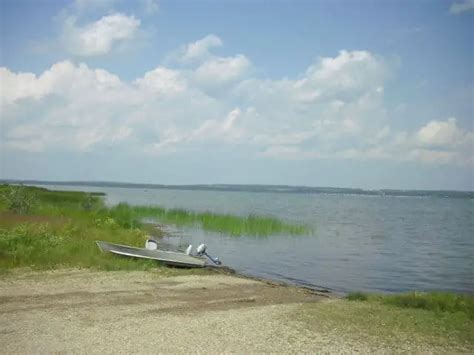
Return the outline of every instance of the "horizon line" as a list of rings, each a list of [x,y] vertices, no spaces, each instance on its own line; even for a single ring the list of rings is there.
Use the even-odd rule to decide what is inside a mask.
[[[147,186],[163,187],[167,188],[180,187],[217,187],[221,186],[226,187],[238,186],[249,187],[253,186],[257,187],[294,188],[319,189],[332,189],[347,190],[367,192],[382,192],[386,191],[409,192],[453,192],[474,193],[474,190],[435,189],[412,189],[390,188],[377,188],[369,189],[358,187],[323,186],[295,185],[281,184],[243,183],[201,183],[179,184],[168,184],[156,183],[134,182],[114,181],[100,180],[51,180],[29,179],[18,179],[0,178],[0,183],[7,183],[11,182],[16,183],[34,183],[51,185],[55,184],[72,185],[84,185],[105,184],[124,185]]]

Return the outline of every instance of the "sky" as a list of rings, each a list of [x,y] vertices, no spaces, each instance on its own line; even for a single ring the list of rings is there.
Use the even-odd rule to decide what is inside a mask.
[[[167,184],[269,184],[369,188],[474,190],[474,0],[433,0],[239,1],[75,0],[0,0],[0,179],[107,181]]]

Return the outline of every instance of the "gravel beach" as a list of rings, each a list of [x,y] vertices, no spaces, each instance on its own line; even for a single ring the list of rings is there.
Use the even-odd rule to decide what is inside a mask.
[[[389,337],[367,336],[364,329],[349,328],[346,321],[337,321],[338,317],[352,317],[350,312],[364,306],[301,288],[279,285],[227,274],[189,275],[164,277],[159,271],[103,272],[83,270],[59,270],[44,272],[18,272],[0,277],[0,352],[5,354],[26,353],[251,353],[259,352],[284,353],[337,353],[370,352],[387,353],[399,352],[424,353],[469,352],[469,347],[457,347],[436,346],[436,340],[413,342],[410,334],[401,333]]]

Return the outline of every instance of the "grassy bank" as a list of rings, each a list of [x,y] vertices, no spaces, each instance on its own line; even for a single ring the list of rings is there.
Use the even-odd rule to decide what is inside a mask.
[[[138,246],[143,246],[148,234],[160,236],[161,231],[152,226],[140,222],[144,217],[152,218],[164,223],[192,226],[233,235],[252,235],[263,236],[280,233],[296,234],[305,232],[304,227],[288,224],[272,218],[252,216],[244,217],[206,213],[194,213],[182,210],[165,209],[158,207],[132,206],[125,204],[109,207],[105,206],[101,193],[91,193],[64,191],[52,191],[37,187],[19,187],[0,185],[0,269],[4,270],[19,267],[31,267],[37,269],[53,268],[58,266],[71,267],[90,267],[108,270],[148,269],[157,265],[154,261],[122,258],[100,253],[94,241],[99,240]]]
[[[399,308],[416,309],[441,313],[462,313],[467,317],[474,321],[474,297],[468,295],[443,292],[415,292],[400,294],[389,294],[385,295],[375,294],[371,294],[360,292],[355,292],[347,295],[347,300],[354,301],[365,302],[375,304],[381,304],[389,306],[394,306]]]
[[[311,328],[320,327],[326,330],[343,326],[345,330],[344,336],[355,341],[362,341],[368,344],[384,341],[390,348],[410,351],[417,346],[421,351],[427,346],[439,352],[471,352],[474,348],[474,298],[468,295],[440,292],[416,292],[397,294],[371,294],[360,292],[347,294],[346,299],[329,303],[324,306],[315,304],[307,306],[296,316]]]
[[[472,353],[474,349],[474,321],[470,312],[465,307],[461,307],[459,311],[444,311],[406,306],[401,306],[396,299],[406,299],[412,296],[401,294],[387,297],[383,296],[370,296],[367,301],[333,300],[327,302],[306,304],[302,305],[294,316],[298,320],[305,331],[322,333],[330,337],[336,337],[352,345],[353,348],[363,348],[372,353],[391,351],[397,353]],[[426,293],[425,299],[437,298],[438,296]],[[456,298],[459,296],[450,294],[450,297]]]

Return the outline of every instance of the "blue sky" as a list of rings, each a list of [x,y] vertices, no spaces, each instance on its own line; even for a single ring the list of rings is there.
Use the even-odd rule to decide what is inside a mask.
[[[473,109],[474,95],[474,1],[200,1],[109,0],[47,1],[3,0],[1,5],[0,108],[1,117],[0,178],[60,180],[98,180],[177,184],[206,183],[252,183],[375,188],[474,189]]]

